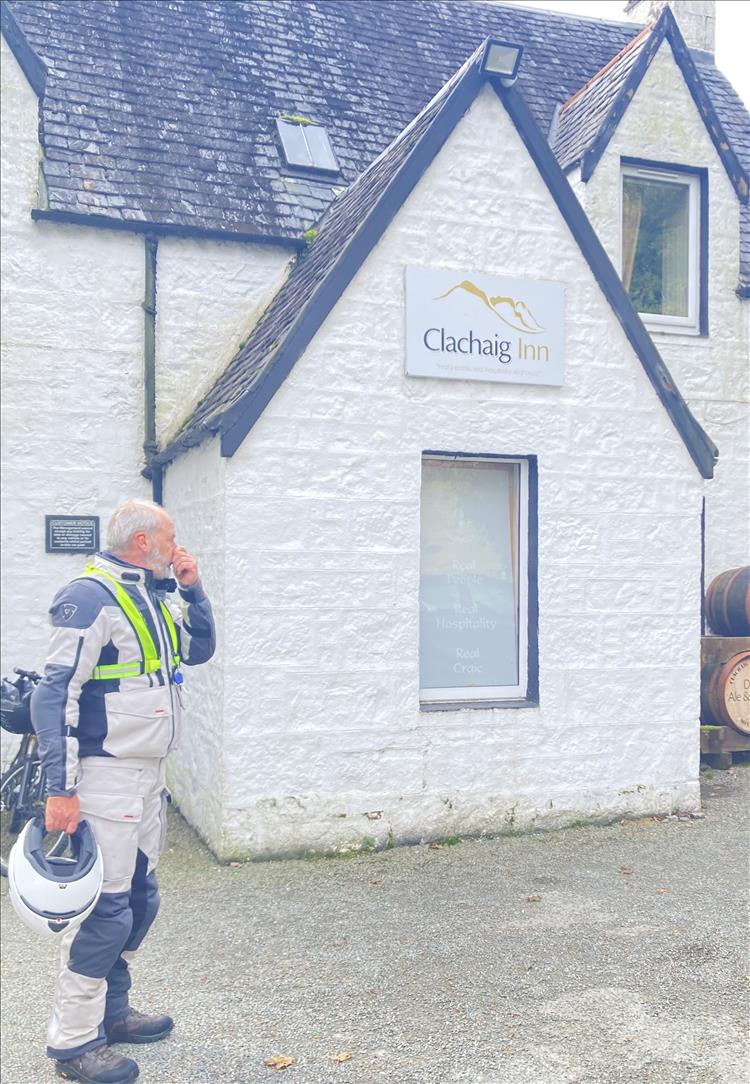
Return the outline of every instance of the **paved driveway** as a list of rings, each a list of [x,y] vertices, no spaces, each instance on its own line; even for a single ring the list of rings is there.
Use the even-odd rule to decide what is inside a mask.
[[[705,780],[705,819],[649,820],[431,847],[421,846],[351,858],[219,866],[177,815],[172,818],[170,845],[162,867],[163,909],[136,975],[137,1007],[172,1012],[178,1024],[170,1039],[148,1048],[120,1047],[139,1059],[143,1084],[235,1084],[275,1080],[303,1084],[744,1084],[748,1081],[748,829],[750,825],[750,764]],[[54,948],[25,931],[11,910],[3,882],[2,1084],[47,1084],[57,1078],[42,1050],[54,972]],[[263,1060],[276,1055],[295,1059],[285,1071],[265,1067]]]

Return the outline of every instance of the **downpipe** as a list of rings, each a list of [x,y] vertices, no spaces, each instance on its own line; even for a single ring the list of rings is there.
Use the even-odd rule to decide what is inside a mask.
[[[161,467],[152,466],[152,461],[159,449],[156,437],[156,323],[158,238],[150,233],[145,239],[145,276],[143,309],[144,313],[144,433],[145,437],[143,447],[145,459],[145,466],[142,472],[145,477],[150,479],[152,484],[152,499],[157,503],[162,504],[163,486],[163,471]]]

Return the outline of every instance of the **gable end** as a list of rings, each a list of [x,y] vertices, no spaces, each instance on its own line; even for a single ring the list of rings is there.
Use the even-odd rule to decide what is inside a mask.
[[[750,180],[731,146],[671,10],[667,6],[655,25],[651,35],[623,85],[593,141],[580,157],[581,179],[586,182],[591,178],[621,119],[663,41],[667,40],[680,70],[709,135],[741,203],[746,204],[750,196]]]
[[[712,478],[718,450],[690,412],[659,353],[634,308],[605,250],[558,164],[552,151],[535,124],[522,98],[514,88],[505,89],[495,86],[496,91],[580,248],[605,296],[642,364],[651,383],[684,442],[691,457],[704,478]]]
[[[221,455],[232,456],[295,364],[430,163],[486,81],[492,84],[614,313],[702,477],[712,478],[718,451],[689,410],[662,359],[630,301],[615,270],[551,150],[519,92],[481,73],[474,57],[450,88],[446,86],[444,100],[432,104],[418,117],[376,164],[382,172],[363,176],[361,188],[356,185],[341,196],[344,224],[321,225],[321,235],[314,245],[333,250],[316,266],[314,248],[308,267],[304,261],[291,274],[250,339],[198,407],[194,419],[174,441],[153,459],[159,467],[218,431],[221,436]],[[294,285],[299,279],[305,287],[305,274],[309,275],[312,288],[303,292],[304,301],[292,321],[284,316],[295,305]],[[402,145],[406,134],[417,133],[413,143],[405,152]],[[389,154],[395,163],[389,175]]]

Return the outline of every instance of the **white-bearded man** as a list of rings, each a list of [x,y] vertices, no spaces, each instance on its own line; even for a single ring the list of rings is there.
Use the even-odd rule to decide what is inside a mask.
[[[44,677],[32,698],[32,718],[47,779],[46,829],[73,832],[81,816],[92,826],[103,857],[105,882],[95,909],[80,927],[62,936],[60,968],[49,1026],[47,1051],[62,1076],[88,1084],[126,1084],[139,1076],[137,1063],[112,1049],[112,1043],[151,1043],[169,1035],[174,1023],[168,1015],[148,1016],[129,1007],[129,963],[156,916],[159,900],[155,869],[164,844],[168,795],[164,780],[165,759],[179,732],[183,676],[181,666],[203,663],[214,653],[215,631],[211,608],[201,583],[195,559],[175,541],[174,521],[162,507],[147,501],[129,500],[114,512],[107,529],[107,550],[56,595],[50,610],[52,633]],[[179,587],[178,602],[166,601],[166,592]],[[171,568],[177,583],[166,581]]]

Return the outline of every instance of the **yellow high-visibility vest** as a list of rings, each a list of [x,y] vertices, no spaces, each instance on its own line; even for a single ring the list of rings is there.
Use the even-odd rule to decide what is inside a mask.
[[[114,576],[104,570],[88,564],[84,570],[84,575],[102,577],[111,582],[114,597],[129,620],[139,641],[142,653],[142,659],[133,662],[99,665],[94,668],[91,677],[95,680],[108,680],[132,677],[153,673],[161,668],[160,656],[144,618],[131,598]],[[169,634],[172,649],[171,662],[174,671],[180,666],[177,631],[172,615],[164,602],[160,600],[160,606]]]

